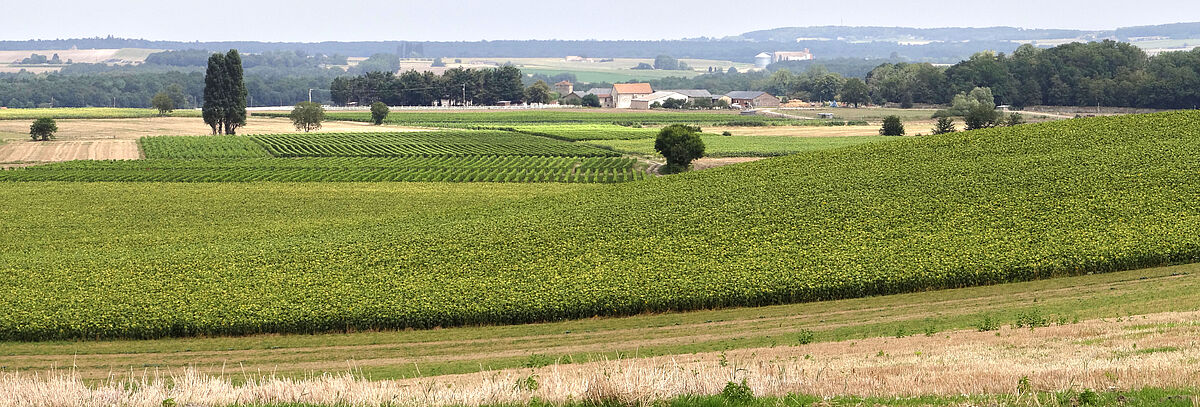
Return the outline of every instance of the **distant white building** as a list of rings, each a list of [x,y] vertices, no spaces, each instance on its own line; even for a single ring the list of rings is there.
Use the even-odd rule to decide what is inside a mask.
[[[681,93],[669,91],[658,91],[645,96],[634,98],[631,102],[630,108],[635,109],[648,109],[655,103],[661,104],[673,99],[687,102],[690,98],[686,95]]]
[[[759,68],[765,68],[772,63],[773,59],[773,55],[767,52],[763,52],[755,56],[755,65]]]
[[[777,51],[773,53],[773,62],[792,61],[801,61],[812,60],[815,58],[814,54],[807,48],[802,51]]]

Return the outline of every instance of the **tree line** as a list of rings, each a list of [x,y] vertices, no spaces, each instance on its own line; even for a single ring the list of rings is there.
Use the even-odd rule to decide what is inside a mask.
[[[352,103],[365,106],[378,101],[393,106],[427,106],[445,104],[457,106],[466,105],[490,105],[502,101],[517,103],[525,102],[527,97],[520,70],[510,65],[491,69],[474,69],[452,68],[439,75],[429,72],[408,71],[398,75],[388,72],[370,72],[359,76],[335,78],[330,84],[331,99],[334,104],[345,105]]]

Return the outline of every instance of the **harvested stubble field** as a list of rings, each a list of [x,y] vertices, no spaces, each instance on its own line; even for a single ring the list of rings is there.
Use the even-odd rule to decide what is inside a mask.
[[[0,231],[0,289],[18,294],[0,298],[0,337],[11,339],[153,337],[504,324],[660,311],[790,303],[990,284],[1199,261],[1200,183],[1193,175],[1200,167],[1191,149],[1200,135],[1198,111],[1149,115],[1086,119],[858,145],[625,184],[570,187],[565,185],[250,184],[236,185],[28,183],[5,185],[0,197],[12,225]],[[45,207],[72,209],[47,214]],[[47,298],[72,299],[44,304]]]
[[[620,359],[580,364],[549,366],[399,380],[370,381],[351,373],[318,376],[295,380],[278,378],[262,372],[210,376],[189,368],[143,375],[123,373],[93,388],[67,370],[41,376],[9,373],[0,374],[0,386],[10,390],[0,397],[0,406],[22,406],[30,399],[48,407],[97,405],[160,406],[167,397],[179,404],[219,405],[277,403],[372,406],[397,405],[432,406],[472,406],[537,402],[577,402],[641,405],[682,396],[720,394],[727,383],[744,381],[755,396],[813,395],[820,397],[916,397],[973,395],[984,401],[988,395],[1008,395],[1010,402],[1042,405],[1033,392],[1094,389],[1112,391],[1151,388],[1196,389],[1200,384],[1200,344],[1195,339],[1200,333],[1200,312],[1135,315],[1034,328],[1006,328],[993,332],[959,331],[895,338],[874,338],[831,343],[807,344],[639,359]],[[1128,400],[1141,405],[1168,400]],[[1183,402],[1198,400],[1185,391]]]

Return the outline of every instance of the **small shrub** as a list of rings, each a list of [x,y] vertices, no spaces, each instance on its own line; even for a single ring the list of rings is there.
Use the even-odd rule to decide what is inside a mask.
[[[1049,319],[1041,315],[1040,310],[1036,309],[1025,311],[1018,314],[1014,325],[1018,328],[1025,327],[1032,329],[1039,327],[1046,327],[1050,325]]]
[[[729,401],[737,401],[744,402],[753,400],[754,396],[745,379],[744,379],[739,383],[729,381],[721,392],[722,397]]]
[[[555,360],[549,356],[537,354],[531,354],[527,359],[522,366],[526,368],[538,368],[548,366],[554,364]]]
[[[994,331],[999,329],[999,323],[990,315],[986,315],[982,321],[976,325],[979,332]]]
[[[724,131],[723,133],[722,131],[722,136],[732,136],[733,134],[729,131]]]
[[[905,130],[901,120],[898,116],[889,116],[884,119],[882,128],[880,130],[880,135],[887,136],[901,136],[905,135]]]
[[[537,375],[531,375],[518,380],[514,386],[515,390],[521,391],[532,392],[538,390],[540,386]]]
[[[956,131],[953,118],[949,117],[939,117],[936,126],[932,130],[932,134],[937,135],[951,133],[957,132]]]
[[[804,345],[813,343],[815,339],[815,333],[811,330],[807,329],[803,329],[798,332],[798,340],[799,344]]]
[[[1090,406],[1100,404],[1099,396],[1096,392],[1091,389],[1087,389],[1082,392],[1078,395],[1078,401],[1079,405],[1086,406]]]

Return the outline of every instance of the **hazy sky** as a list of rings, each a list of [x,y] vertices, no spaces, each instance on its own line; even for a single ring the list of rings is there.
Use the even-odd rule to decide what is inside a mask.
[[[719,37],[755,30],[791,26],[832,25],[872,25],[926,27],[1007,25],[1029,28],[1064,28],[1099,29],[1200,20],[1200,1],[1105,1],[1007,0],[1003,1],[861,0],[818,1],[798,0],[698,0],[676,1],[634,0],[544,1],[526,0],[394,1],[318,0],[257,1],[87,0],[0,0],[0,40],[44,39],[110,36],[167,40],[353,41],[367,40],[622,39],[671,39],[702,36]]]

